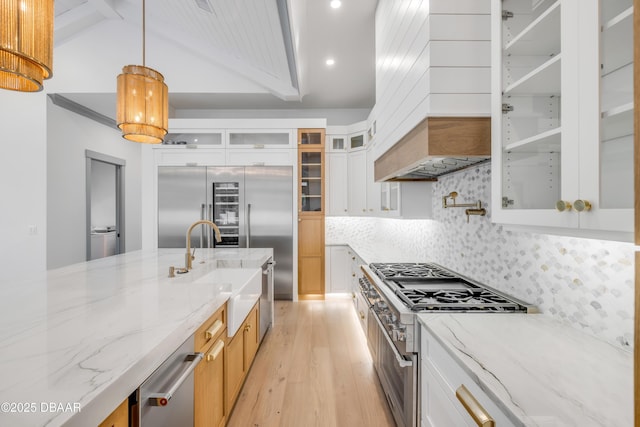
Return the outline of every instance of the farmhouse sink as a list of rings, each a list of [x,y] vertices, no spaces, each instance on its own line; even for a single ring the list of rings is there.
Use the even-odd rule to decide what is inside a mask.
[[[196,284],[204,284],[208,283],[217,287],[221,293],[229,294],[229,299],[227,303],[227,333],[229,337],[233,337],[246,317],[260,297],[262,288],[262,278],[261,269],[257,268],[219,268],[195,281]]]

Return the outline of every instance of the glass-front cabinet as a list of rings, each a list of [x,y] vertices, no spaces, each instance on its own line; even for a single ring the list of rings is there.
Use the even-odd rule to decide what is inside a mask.
[[[632,231],[633,175],[632,19],[633,13],[632,0],[492,0],[493,79],[492,84],[492,128],[493,218],[495,222],[526,225],[592,229],[624,232]]]
[[[304,151],[300,153],[300,208],[301,212],[321,212],[323,209],[323,183],[324,153],[319,151],[311,152]]]

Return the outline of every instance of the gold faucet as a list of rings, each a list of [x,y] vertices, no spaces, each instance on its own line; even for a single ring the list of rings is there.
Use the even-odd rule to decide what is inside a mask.
[[[476,203],[470,203],[460,204],[456,203],[456,199],[458,196],[457,192],[454,191],[442,197],[443,207],[444,208],[460,207],[471,208],[464,211],[467,216],[467,222],[469,222],[470,215],[475,215],[486,216],[486,209],[482,208],[482,203],[479,199]],[[448,203],[449,197],[454,203]]]
[[[192,269],[192,262],[195,257],[191,253],[191,234],[193,230],[196,226],[205,224],[210,226],[213,230],[215,235],[216,242],[221,242],[221,237],[220,232],[217,226],[214,222],[207,220],[200,220],[193,223],[188,229],[186,235],[186,243],[185,266],[185,270],[188,271]]]

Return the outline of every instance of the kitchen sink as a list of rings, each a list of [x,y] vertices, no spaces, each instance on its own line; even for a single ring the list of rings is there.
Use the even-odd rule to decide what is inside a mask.
[[[262,290],[262,271],[258,268],[219,268],[193,282],[196,284],[210,284],[217,287],[221,293],[229,294],[229,299],[227,303],[227,333],[229,337],[234,336],[239,327],[260,297]]]

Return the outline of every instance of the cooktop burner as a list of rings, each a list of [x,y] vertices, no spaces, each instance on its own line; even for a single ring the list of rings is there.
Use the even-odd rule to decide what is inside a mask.
[[[455,289],[445,290],[431,290],[409,289],[397,289],[396,293],[405,304],[413,311],[437,310],[456,311],[503,311],[507,312],[522,311],[526,310],[521,305],[489,290],[481,288]]]
[[[450,272],[434,264],[428,263],[373,263],[370,266],[377,275],[383,280],[390,279],[418,278],[427,279],[435,278],[444,279],[457,279],[458,277]]]

